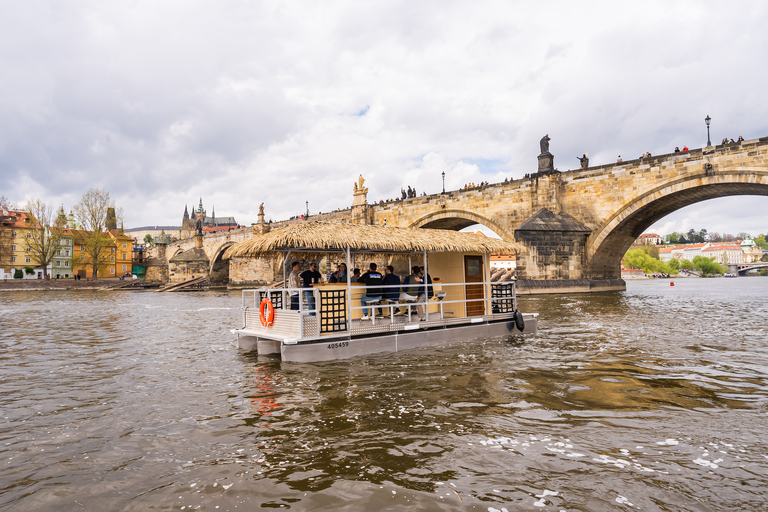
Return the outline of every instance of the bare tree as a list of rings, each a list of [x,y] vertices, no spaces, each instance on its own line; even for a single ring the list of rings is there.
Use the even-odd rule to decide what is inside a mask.
[[[99,270],[103,270],[109,261],[110,253],[108,249],[112,242],[111,238],[105,233],[107,217],[107,210],[112,206],[109,194],[105,189],[97,189],[91,188],[83,195],[80,202],[74,208],[74,214],[83,229],[82,233],[83,237],[82,243],[86,257],[86,264],[92,266],[93,280],[97,279]]]
[[[28,244],[27,254],[43,268],[43,278],[48,279],[48,266],[52,261],[60,247],[61,236],[65,226],[61,219],[54,216],[52,206],[46,204],[39,199],[31,199],[26,206],[26,211],[30,216],[33,224],[30,236],[27,240]]]
[[[4,213],[4,212],[17,209],[17,205],[4,196],[0,196],[0,213]]]

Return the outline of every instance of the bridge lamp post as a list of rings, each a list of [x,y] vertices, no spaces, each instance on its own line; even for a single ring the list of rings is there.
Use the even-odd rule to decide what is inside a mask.
[[[309,214],[308,201],[306,201],[306,217],[309,217]]]
[[[706,118],[705,117],[705,121],[707,128],[707,136],[708,134],[707,146],[711,146],[710,135],[710,127],[711,119],[708,114]]]
[[[442,183],[443,185],[442,190],[442,194],[445,194],[445,182],[444,184],[445,176],[445,171],[442,171],[441,176],[442,174]]]

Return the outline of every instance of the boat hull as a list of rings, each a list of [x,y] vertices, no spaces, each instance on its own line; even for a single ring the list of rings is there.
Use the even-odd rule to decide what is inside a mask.
[[[444,345],[460,341],[469,342],[477,339],[522,334],[515,325],[514,319],[487,321],[462,325],[410,330],[384,334],[332,337],[293,344],[251,335],[238,335],[238,348],[242,351],[257,351],[259,355],[279,355],[283,361],[308,363],[313,362],[340,360],[361,356],[383,353],[396,352],[422,347]],[[537,314],[524,314],[525,328],[523,334],[535,334],[537,329]]]

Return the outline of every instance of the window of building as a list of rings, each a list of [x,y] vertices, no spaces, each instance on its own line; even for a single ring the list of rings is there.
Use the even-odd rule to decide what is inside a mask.
[[[115,253],[116,250],[115,247],[111,247],[110,250],[111,253]]]
[[[65,256],[69,256],[70,254],[69,255],[69,250],[65,250]]]
[[[61,256],[61,250],[58,250],[56,254],[57,256]]]
[[[114,267],[110,267],[110,274],[114,274],[115,272],[115,271]]]
[[[31,238],[31,233],[26,233],[26,238]]]
[[[123,252],[125,253],[122,253],[122,258],[123,260],[127,259],[127,253]]]
[[[31,249],[31,247],[27,245],[25,250],[28,251],[32,250]]]
[[[110,262],[114,263],[115,259],[115,257],[113,256],[110,257]]]
[[[124,241],[123,246],[124,249],[127,248],[127,242],[126,244]]]
[[[125,265],[122,265],[122,269],[125,273],[127,270],[127,265],[123,264]]]
[[[11,262],[14,263],[16,262],[16,256],[11,256]]]
[[[83,245],[80,246],[80,251],[84,251],[85,249]]]
[[[69,265],[69,261],[65,261],[64,264],[65,267],[68,267]]]
[[[31,263],[31,259],[28,255],[25,259],[26,263]]]
[[[12,231],[12,238],[13,238],[17,237],[17,233],[16,231]]]
[[[83,262],[85,258],[84,259],[84,255],[80,255],[80,261]]]
[[[12,251],[16,251],[16,245],[12,245],[12,247],[11,245]]]

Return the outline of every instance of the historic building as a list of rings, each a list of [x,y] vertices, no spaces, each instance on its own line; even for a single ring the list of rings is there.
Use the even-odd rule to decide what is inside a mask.
[[[216,218],[215,213],[215,208],[212,209],[212,215],[208,218],[207,213],[203,206],[202,199],[200,197],[198,207],[192,211],[190,216],[186,204],[182,221],[182,228],[190,230],[195,230],[197,226],[198,220],[200,220],[203,233],[208,232],[229,231],[240,227],[234,217],[222,217]]]

